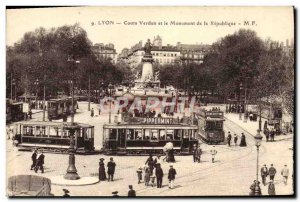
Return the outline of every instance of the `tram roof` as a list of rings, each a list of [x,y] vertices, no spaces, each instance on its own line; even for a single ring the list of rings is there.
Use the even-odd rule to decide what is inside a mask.
[[[221,118],[215,118],[207,117],[207,119],[205,120],[210,121],[225,121],[225,119]]]
[[[116,124],[118,123],[113,123],[111,124],[105,124],[104,123],[103,128],[116,128],[120,129],[125,128],[123,129],[130,128],[145,128],[150,129],[165,128],[176,129],[180,128],[185,129],[198,129],[198,127],[197,125],[181,124],[132,124],[124,123]]]
[[[19,122],[18,124],[25,125],[30,125],[47,126],[56,126],[58,127],[71,126],[71,123],[67,122],[53,122],[47,121],[49,122],[39,121],[21,121],[23,122]],[[75,126],[90,128],[88,127],[94,127],[94,126],[87,124],[83,123],[79,123],[75,122]]]

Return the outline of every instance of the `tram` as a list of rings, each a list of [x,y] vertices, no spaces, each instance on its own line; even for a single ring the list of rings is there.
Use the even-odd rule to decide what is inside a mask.
[[[62,118],[63,117],[63,113],[66,113],[66,115],[70,115],[72,107],[72,99],[70,98],[64,98],[62,99],[51,99],[47,102],[48,118],[49,120],[53,120]],[[75,98],[74,100],[74,113],[76,113],[77,104],[77,100]]]
[[[13,103],[12,100],[8,99],[6,99],[6,123],[14,122],[19,121],[24,119],[23,107],[23,103],[21,102],[19,102]]]
[[[46,151],[63,153],[67,152],[70,144],[70,128],[73,128],[75,131],[74,136],[76,153],[88,153],[94,151],[94,126],[86,124],[79,123],[75,123],[71,127],[71,123],[55,122],[43,122],[39,121],[35,122],[24,122],[26,121],[16,124],[16,129],[14,137],[14,141],[16,145],[21,149],[18,150],[30,150],[33,148],[41,148]]]
[[[159,154],[163,154],[164,147],[167,143],[172,142],[174,147],[174,153],[176,154],[187,155],[192,153],[193,145],[198,145],[198,140],[196,139],[198,126],[190,123],[193,122],[188,119],[164,118],[152,117],[154,118],[138,117],[133,117],[125,116],[121,122],[103,125],[103,152],[108,155],[138,155]]]
[[[216,109],[208,111],[204,109],[200,109],[196,114],[196,117],[198,121],[199,133],[199,138],[203,140],[209,144],[220,144],[224,143],[225,139],[225,134],[223,128],[223,122],[225,121],[223,112]]]

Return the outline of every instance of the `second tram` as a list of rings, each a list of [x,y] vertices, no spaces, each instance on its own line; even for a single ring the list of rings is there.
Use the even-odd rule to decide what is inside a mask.
[[[200,109],[196,115],[198,121],[199,133],[200,138],[209,144],[220,144],[224,143],[225,139],[225,134],[223,128],[223,122],[225,121],[223,112],[219,110],[212,110],[208,111],[204,109]]]
[[[67,115],[70,115],[72,107],[72,99],[70,98],[65,98],[63,99],[51,99],[47,102],[48,118],[50,120],[58,119],[62,118],[64,113]],[[74,113],[76,113],[77,104],[77,100],[75,98],[74,100]]]

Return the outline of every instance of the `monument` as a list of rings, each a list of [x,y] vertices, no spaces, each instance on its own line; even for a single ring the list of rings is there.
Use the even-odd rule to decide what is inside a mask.
[[[154,77],[153,70],[153,64],[154,60],[151,53],[152,45],[150,41],[150,39],[149,38],[144,47],[144,49],[145,53],[142,59],[142,73],[141,77],[136,80],[135,83],[135,87],[140,88],[155,87],[159,87],[160,81],[159,81],[157,76]]]

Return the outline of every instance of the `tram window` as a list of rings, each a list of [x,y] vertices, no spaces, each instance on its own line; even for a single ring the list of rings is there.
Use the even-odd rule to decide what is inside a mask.
[[[166,133],[165,129],[162,129],[158,132],[160,132],[159,136],[160,138],[158,139],[162,140],[165,140],[166,138]]]
[[[33,136],[33,127],[31,126],[24,126],[23,129],[23,135],[32,136]]]
[[[181,138],[181,130],[179,129],[175,129],[174,132],[174,139],[176,140],[180,140]]]
[[[222,130],[223,126],[223,123],[221,122],[216,122],[216,129],[218,130]]]
[[[174,138],[174,130],[167,130],[167,136],[166,134],[167,140],[173,140]]]
[[[158,140],[158,130],[153,130],[151,131],[152,133],[151,139],[154,140]]]
[[[68,138],[69,136],[69,131],[65,130],[63,132],[63,138]]]
[[[149,140],[150,138],[150,130],[149,129],[145,129],[144,134],[144,138],[145,140]]]
[[[214,130],[215,126],[215,122],[207,122],[206,126],[206,130]]]
[[[134,129],[129,129],[126,131],[127,137],[128,140],[133,140],[134,138]]]
[[[49,134],[49,136],[60,136],[61,132],[62,131],[57,128],[54,128],[50,127]]]
[[[188,139],[189,137],[188,130],[183,130],[183,137],[184,139]]]
[[[111,139],[115,140],[117,137],[117,129],[109,129],[109,139]]]

